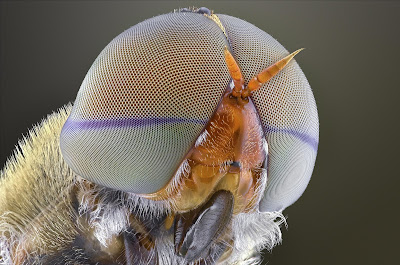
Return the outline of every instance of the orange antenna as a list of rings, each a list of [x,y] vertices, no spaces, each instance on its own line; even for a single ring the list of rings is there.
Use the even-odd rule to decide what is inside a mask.
[[[242,97],[248,97],[254,91],[258,89],[265,83],[268,81],[287,65],[293,58],[294,56],[304,49],[305,48],[301,48],[292,53],[281,60],[270,66],[262,71],[256,76],[251,79],[248,84],[246,88],[242,93]]]
[[[224,53],[225,55],[225,59],[230,75],[234,82],[234,87],[232,91],[232,95],[236,97],[240,96],[244,87],[244,80],[241,72],[239,66],[233,56],[229,51],[225,45]]]

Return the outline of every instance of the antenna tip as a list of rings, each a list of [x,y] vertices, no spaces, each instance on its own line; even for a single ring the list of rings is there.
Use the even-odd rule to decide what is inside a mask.
[[[306,48],[301,48],[291,53],[289,56],[292,58]]]

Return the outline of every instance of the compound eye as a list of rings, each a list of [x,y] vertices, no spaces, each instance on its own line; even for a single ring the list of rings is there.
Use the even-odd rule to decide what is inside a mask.
[[[132,27],[114,39],[101,53],[88,72],[79,91],[72,111],[63,128],[60,138],[60,145],[64,159],[77,174],[90,181],[111,188],[141,194],[153,193],[163,188],[175,174],[187,152],[194,143],[217,106],[230,78],[225,65],[223,50],[228,44],[223,33],[216,23],[201,14],[191,13],[170,13],[147,20]]]

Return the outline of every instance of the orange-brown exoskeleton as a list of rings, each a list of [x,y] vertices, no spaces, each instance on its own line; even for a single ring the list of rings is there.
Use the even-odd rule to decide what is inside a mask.
[[[20,145],[20,150],[7,163],[0,178],[0,264],[258,264],[261,249],[270,249],[281,241],[280,225],[285,222],[282,211],[298,199],[306,188],[312,172],[318,145],[318,119],[315,102],[308,81],[293,58],[300,50],[290,54],[271,36],[247,22],[227,15],[215,14],[206,8],[193,8],[154,17],[136,25],[116,37],[100,54],[86,75],[73,106],[68,105],[44,120]]]

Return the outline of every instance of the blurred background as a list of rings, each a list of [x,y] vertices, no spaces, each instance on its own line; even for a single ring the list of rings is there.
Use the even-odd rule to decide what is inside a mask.
[[[371,1],[365,2],[280,1],[272,2],[250,1],[150,1],[116,2],[98,1],[47,2],[0,1],[0,163],[1,169],[17,142],[32,126],[54,110],[73,100],[87,71],[101,50],[116,36],[129,27],[148,18],[171,11],[175,8],[193,6],[205,6],[219,13],[228,14],[245,20],[268,32],[290,51],[303,47],[307,48],[296,59],[309,80],[317,103],[320,121],[320,139],[319,152],[311,182],[302,197],[284,212],[288,219],[288,229],[283,228],[283,244],[264,256],[264,264],[393,264],[398,260],[399,234],[400,173],[397,167],[400,145],[398,140],[400,110],[399,105],[400,87],[399,46],[400,4],[396,2]]]

